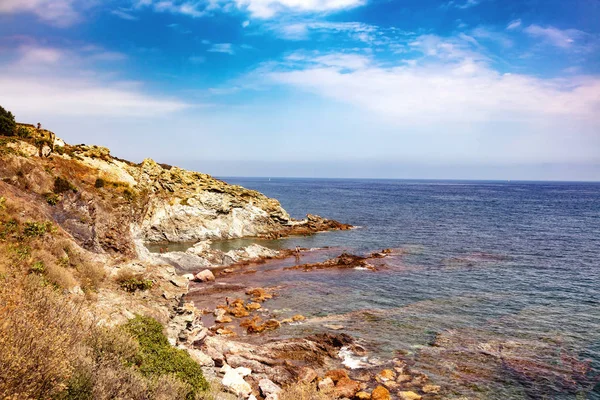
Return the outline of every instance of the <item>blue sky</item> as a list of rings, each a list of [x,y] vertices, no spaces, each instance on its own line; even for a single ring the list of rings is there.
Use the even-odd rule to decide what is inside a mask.
[[[0,0],[0,104],[14,112],[20,121],[41,123],[72,143],[91,143],[109,146],[115,155],[139,161],[147,157],[218,175],[414,178],[533,179],[600,180],[600,2],[596,0],[385,0]]]

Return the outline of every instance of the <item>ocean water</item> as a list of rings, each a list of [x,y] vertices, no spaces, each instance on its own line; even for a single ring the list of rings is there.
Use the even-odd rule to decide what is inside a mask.
[[[436,383],[445,387],[448,398],[506,399],[511,398],[573,399],[578,398],[600,399],[600,249],[600,183],[435,181],[223,178],[227,182],[258,190],[277,199],[296,219],[312,213],[355,225],[358,229],[262,243],[275,247],[300,246],[310,248],[332,246],[331,253],[345,250],[359,254],[389,248],[395,249],[395,254],[385,261],[387,268],[377,272],[351,270],[338,271],[261,273],[246,276],[251,283],[281,287],[280,295],[268,303],[271,311],[284,317],[300,312],[311,318],[310,323],[284,327],[275,335],[292,336],[328,329],[325,325],[340,325],[368,350],[367,363],[376,364],[397,357],[404,359],[416,370],[424,371]],[[239,242],[215,244],[224,248],[247,243]]]

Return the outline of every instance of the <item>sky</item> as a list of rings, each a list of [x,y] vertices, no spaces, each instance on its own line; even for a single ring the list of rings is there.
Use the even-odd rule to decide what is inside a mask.
[[[113,155],[139,162],[146,157],[219,176],[471,179],[600,180],[600,0],[76,0],[0,0],[0,105],[14,112],[18,121],[41,124],[69,142],[109,146]]]

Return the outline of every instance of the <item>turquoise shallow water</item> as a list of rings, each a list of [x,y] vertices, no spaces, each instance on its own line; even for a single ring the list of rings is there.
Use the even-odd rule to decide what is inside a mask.
[[[353,271],[305,273],[295,272],[255,274],[246,278],[252,284],[282,286],[281,295],[269,302],[269,308],[283,317],[299,311],[312,318],[310,323],[286,327],[276,334],[293,336],[321,329],[328,324],[343,324],[345,331],[359,338],[368,350],[372,362],[400,356],[447,387],[458,397],[502,399],[509,398],[581,398],[600,399],[600,388],[595,377],[600,370],[600,183],[474,182],[364,180],[252,179],[224,178],[228,182],[255,189],[275,198],[296,218],[311,212],[361,227],[356,230],[289,239],[268,244],[272,246],[338,247],[361,253],[387,248],[401,249],[403,253],[385,260],[389,268],[381,272]]]

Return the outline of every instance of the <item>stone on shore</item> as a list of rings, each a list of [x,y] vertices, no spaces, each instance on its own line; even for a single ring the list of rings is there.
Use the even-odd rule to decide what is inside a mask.
[[[329,393],[333,391],[335,387],[335,385],[333,381],[330,377],[326,377],[318,382],[318,387],[321,392],[325,393]]]
[[[418,400],[422,399],[422,396],[412,391],[402,391],[398,392],[398,397],[402,400]]]
[[[221,383],[228,389],[238,396],[248,397],[252,393],[252,389],[250,385],[242,378],[249,374],[247,368],[238,368],[234,369],[227,365],[225,365],[221,368],[221,372],[225,372],[224,376]]]
[[[368,393],[363,391],[359,391],[361,392],[356,393],[355,398],[357,400],[370,400],[371,398],[371,394]]]
[[[391,400],[390,392],[386,388],[382,386],[378,386],[378,387],[374,389],[371,395],[371,400]]]
[[[336,384],[335,388],[335,392],[338,397],[353,398],[356,393],[360,390],[360,384],[357,382],[348,378],[340,378]]]
[[[302,367],[298,375],[298,381],[306,383],[311,383],[318,378],[316,371],[311,368],[307,367]]]
[[[198,282],[204,282],[215,281],[215,276],[210,270],[206,269],[196,274],[194,280]]]
[[[346,370],[342,369],[334,369],[336,370],[331,370],[327,372],[326,372],[325,376],[331,378],[334,383],[336,383],[343,378],[348,378],[348,374]]]
[[[396,376],[396,373],[392,370],[388,369],[384,369],[380,373],[376,375],[376,380],[381,383],[387,381],[394,380]]]
[[[441,388],[441,387],[437,385],[433,385],[427,384],[429,385],[425,385],[422,387],[422,391],[425,393],[437,394],[440,392]]]
[[[262,394],[266,398],[273,398],[271,399],[276,400],[279,398],[279,394],[282,390],[280,387],[270,380],[265,378],[259,381],[258,385]]]

